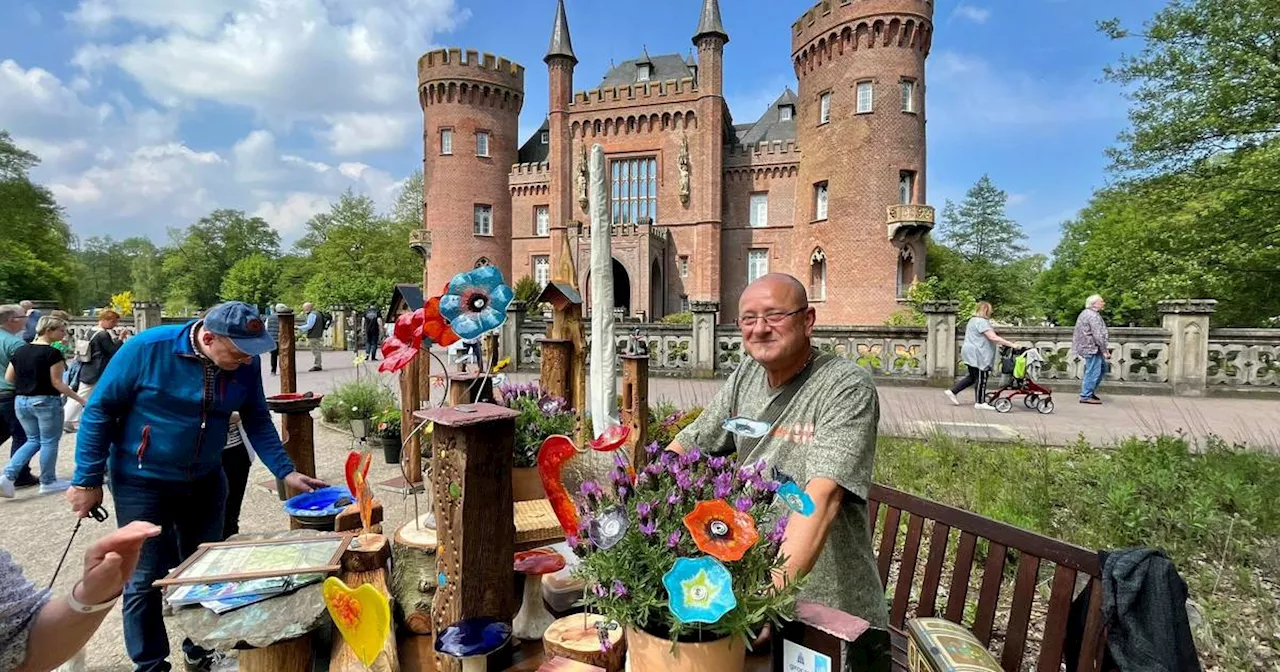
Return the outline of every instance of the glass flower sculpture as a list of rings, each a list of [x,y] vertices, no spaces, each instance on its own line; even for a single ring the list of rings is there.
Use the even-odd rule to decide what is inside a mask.
[[[588,528],[588,537],[595,546],[602,550],[607,550],[617,544],[625,535],[629,527],[630,522],[625,510],[621,507],[612,507],[590,521]]]
[[[440,313],[449,323],[454,333],[463,339],[474,339],[502,325],[505,320],[507,307],[514,298],[514,291],[505,284],[500,270],[492,266],[483,266],[468,272],[459,274],[450,281],[447,291],[440,299]]]
[[[609,428],[597,438],[588,441],[588,445],[594,450],[600,452],[607,452],[614,451],[625,444],[630,434],[630,427],[618,424],[611,424]]]
[[[724,562],[734,562],[742,559],[743,555],[760,539],[754,518],[747,512],[737,510],[724,500],[699,501],[692,511],[685,516],[683,521],[699,550]]]
[[[801,489],[799,485],[793,481],[787,481],[780,486],[777,493],[789,509],[804,516],[809,516],[814,512],[815,506],[811,497]]]
[[[760,438],[766,435],[769,430],[769,425],[761,421],[743,417],[733,417],[724,421],[721,428],[730,433],[748,438]]]
[[[721,563],[712,557],[678,558],[671,570],[664,575],[663,582],[669,595],[668,608],[679,620],[686,623],[715,623],[736,606],[737,601],[733,591],[731,575]]]

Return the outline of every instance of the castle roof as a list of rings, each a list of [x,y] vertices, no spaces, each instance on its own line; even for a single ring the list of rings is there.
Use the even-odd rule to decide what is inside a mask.
[[[650,74],[649,81],[658,82],[668,80],[676,80],[693,77],[693,72],[683,57],[678,54],[669,54],[650,57],[646,51],[639,59],[629,60],[610,69],[599,86],[606,87],[631,85],[638,82],[638,67],[642,62],[650,65]]]
[[[698,27],[693,39],[695,45],[698,39],[706,35],[717,35],[723,38],[725,42],[729,42],[729,37],[723,25],[718,0],[704,0]]]
[[[548,51],[543,60],[548,61],[554,57],[566,57],[570,59],[576,64],[578,61],[572,47],[568,22],[563,0],[559,0],[556,17],[553,27],[553,31]]]
[[[754,124],[740,125],[735,125],[734,128],[740,144],[754,145],[760,142],[770,142],[776,140],[792,140],[796,138],[796,132],[795,109],[798,99],[795,93],[788,86],[782,94],[765,112]],[[791,118],[787,120],[782,120],[781,107],[791,105]]]
[[[549,119],[545,119],[542,124],[518,150],[518,163],[541,163],[549,160],[549,143],[542,142],[542,134],[549,131]]]

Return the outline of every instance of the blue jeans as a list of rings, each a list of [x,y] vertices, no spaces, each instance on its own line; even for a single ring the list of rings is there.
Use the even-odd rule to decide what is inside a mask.
[[[1095,354],[1086,356],[1080,396],[1081,399],[1087,399],[1094,395],[1103,377],[1105,358],[1102,353]]]
[[[15,400],[15,413],[26,435],[26,441],[14,454],[4,470],[4,475],[11,480],[15,480],[21,471],[27,467],[36,453],[40,453],[40,480],[42,484],[52,484],[56,479],[56,467],[59,443],[62,433],[63,406],[61,396],[17,396]]]
[[[162,612],[163,608],[161,590],[152,586],[197,549],[201,543],[221,541],[227,486],[223,471],[219,469],[195,481],[173,482],[131,478],[113,474],[110,483],[120,527],[141,519],[162,526],[162,533],[144,542],[138,563],[123,592],[123,621],[126,649],[138,672],[166,672],[171,669],[168,659],[170,649]],[[186,639],[182,647],[189,656],[200,657],[205,651]]]

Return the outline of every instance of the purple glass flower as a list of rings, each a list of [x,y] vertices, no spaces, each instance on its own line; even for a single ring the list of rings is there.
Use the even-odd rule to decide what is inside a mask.
[[[624,598],[628,596],[629,592],[625,585],[619,580],[615,579],[612,583],[610,595],[615,598]]]
[[[667,548],[674,549],[681,542],[681,533],[678,529],[669,534],[666,542]]]
[[[602,513],[592,521],[588,529],[588,536],[594,545],[603,550],[607,550],[617,544],[625,536],[630,522],[624,509],[620,507],[612,507]]]
[[[734,505],[737,510],[744,512],[748,512],[754,503],[753,498],[746,496],[740,496],[735,499]]]

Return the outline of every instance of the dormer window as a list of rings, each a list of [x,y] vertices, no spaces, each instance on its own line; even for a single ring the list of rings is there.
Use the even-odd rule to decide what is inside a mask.
[[[649,81],[651,76],[651,64],[643,63],[637,66],[637,81]]]
[[[779,121],[789,121],[793,119],[794,113],[794,105],[781,105],[779,108]]]
[[[549,143],[549,131],[542,131],[540,135],[540,142],[545,145]]]

